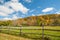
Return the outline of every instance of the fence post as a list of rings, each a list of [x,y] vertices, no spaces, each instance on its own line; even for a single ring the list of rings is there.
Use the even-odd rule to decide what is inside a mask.
[[[2,28],[0,25],[0,33]]]
[[[44,23],[42,23],[42,40],[44,40]]]
[[[21,31],[22,29],[20,25],[20,27],[20,34],[21,36]]]

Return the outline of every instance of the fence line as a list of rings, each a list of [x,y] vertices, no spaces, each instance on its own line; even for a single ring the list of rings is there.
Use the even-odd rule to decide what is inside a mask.
[[[0,33],[2,30],[6,30],[7,28],[8,31],[15,30],[20,30],[19,34],[21,35],[24,34],[34,34],[43,35],[40,33],[28,33],[24,32],[26,33],[22,32],[22,30],[42,30],[42,28],[40,27],[0,27]],[[49,29],[45,29],[43,30],[55,31],[56,31],[60,32],[60,30]],[[42,34],[44,35],[57,37],[60,37],[60,36],[53,35],[49,34],[51,35],[46,34]],[[16,31],[11,31],[14,32]]]

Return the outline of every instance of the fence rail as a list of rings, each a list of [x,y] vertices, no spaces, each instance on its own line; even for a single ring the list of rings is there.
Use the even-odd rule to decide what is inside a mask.
[[[39,36],[37,39],[41,38],[40,37],[41,35],[42,37],[42,27],[1,27],[0,25],[0,32],[9,34],[16,35],[22,36],[20,35],[25,36],[29,38],[30,37],[31,39],[31,36],[35,36],[35,34],[37,36],[38,35]],[[44,28],[45,31],[43,32],[45,37],[45,35],[48,36],[56,37],[60,38],[60,35],[48,34],[49,33],[45,34],[46,29],[48,31],[60,32],[60,30],[52,29],[48,29]],[[36,38],[34,37],[33,40],[35,38],[36,40]],[[40,33],[40,31],[41,31],[41,32]],[[32,35],[32,34],[33,34],[34,35]]]

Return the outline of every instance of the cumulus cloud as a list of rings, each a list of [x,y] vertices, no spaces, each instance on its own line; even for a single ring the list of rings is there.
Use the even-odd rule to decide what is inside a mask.
[[[14,20],[20,18],[15,15],[13,15],[12,18],[8,18],[8,17],[3,18],[3,20]]]
[[[53,10],[55,8],[50,7],[52,8],[46,8],[41,11],[43,12],[49,12]]]
[[[33,13],[32,16],[35,16]]]
[[[19,11],[25,14],[26,13],[30,10],[17,1],[11,1],[6,3],[5,2],[5,6],[10,7],[15,11],[17,11],[15,12]]]
[[[2,12],[0,12],[0,16],[6,16],[8,15]]]
[[[5,13],[3,14],[9,14],[15,12],[13,10],[8,8],[9,7],[1,6],[0,4],[0,11],[3,12]]]
[[[10,0],[13,2],[18,2],[20,0]]]
[[[31,0],[23,0],[26,2],[31,3],[33,1]]]
[[[19,18],[15,15],[13,15],[12,19],[15,20],[13,19],[17,19]]]
[[[24,14],[28,12],[30,10],[23,5],[24,4],[19,3],[19,1],[17,0],[12,0],[8,2],[4,2],[6,3],[2,5],[0,5],[0,15],[2,16],[6,16],[13,13],[14,12],[18,12],[19,11],[23,13]],[[5,0],[0,0],[0,2],[4,1]]]
[[[6,18],[8,17],[1,19],[3,20],[13,20],[10,18]]]
[[[60,14],[60,11],[57,11],[56,14]]]

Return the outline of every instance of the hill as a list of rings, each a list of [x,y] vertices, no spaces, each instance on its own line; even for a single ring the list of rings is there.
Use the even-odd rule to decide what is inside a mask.
[[[43,22],[45,26],[60,26],[60,14],[51,14],[49,15],[44,15],[36,16],[32,16],[28,17],[15,20],[2,21],[0,21],[0,26],[2,25],[9,26],[7,25],[14,26],[22,26],[20,25],[27,26],[41,26]]]

